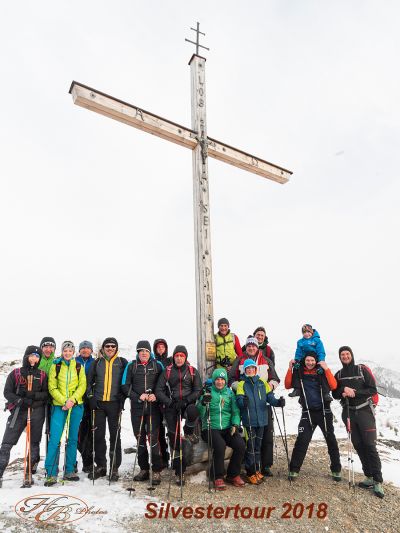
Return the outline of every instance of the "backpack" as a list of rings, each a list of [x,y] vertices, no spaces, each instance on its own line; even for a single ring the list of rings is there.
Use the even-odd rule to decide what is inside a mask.
[[[194,380],[195,371],[195,368],[189,364],[187,362],[187,366],[189,370],[190,376],[191,374],[192,384]],[[173,364],[172,366],[172,364],[166,367],[166,382],[169,382],[169,380]]]
[[[61,362],[57,363],[56,364],[56,378],[57,380],[61,367]],[[79,375],[81,368],[82,365],[78,362],[76,362],[76,369],[78,378],[79,380]]]
[[[368,372],[372,379],[374,383],[375,384],[376,384],[376,380],[370,368],[364,364],[358,364],[360,365],[356,365],[358,369],[359,374],[357,375],[363,379],[365,384],[365,379],[363,374],[362,369],[363,368]],[[378,405],[379,399],[379,395],[380,394],[376,393],[371,396],[371,399],[374,406]],[[341,377],[342,369],[341,371],[340,369],[338,376],[340,379]]]
[[[14,377],[17,388],[16,394],[18,394],[20,385],[24,385],[26,384],[26,380],[22,377],[20,368],[18,368],[14,370]],[[41,386],[46,376],[46,374],[44,371],[40,370],[40,384]]]
[[[376,385],[376,380],[373,374],[371,369],[367,366],[363,364],[357,366],[359,366],[359,371],[361,376],[364,377],[361,370],[361,367],[365,369],[368,372],[372,379],[375,385]],[[371,398],[374,406],[375,406],[378,404],[379,400],[379,395],[378,393],[374,393]]]

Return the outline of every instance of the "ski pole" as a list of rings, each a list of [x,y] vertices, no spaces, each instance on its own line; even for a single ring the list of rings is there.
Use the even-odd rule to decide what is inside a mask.
[[[348,479],[349,491],[352,485],[355,492],[354,468],[353,451],[351,436],[351,423],[350,416],[349,401],[347,397],[346,397],[345,401],[347,409],[347,415],[346,426],[348,437]]]
[[[251,441],[252,451],[254,462],[255,471],[257,471],[256,457],[255,452],[253,437],[253,429],[251,425],[250,418],[250,414],[248,405],[247,403],[246,409],[247,407],[248,423],[249,421],[250,437]]]
[[[96,409],[92,410],[92,429],[91,427],[92,435],[92,483],[94,486],[95,478],[94,472],[95,470],[95,430],[97,429],[95,426],[95,415]]]
[[[321,397],[322,407],[324,422],[325,433],[327,434],[327,425],[325,411],[325,407],[323,397],[322,387],[322,383],[320,383],[320,393]]]
[[[67,453],[69,437],[70,421],[71,412],[72,408],[69,408],[66,420],[64,427],[65,434],[64,455],[63,475],[65,478],[66,472]]]
[[[155,490],[155,487],[153,487],[153,471],[152,450],[152,402],[149,402],[149,444],[150,448],[149,455],[149,473],[150,473],[149,477],[150,485],[148,488],[149,492]],[[151,394],[151,390],[149,390],[145,392],[148,394]]]
[[[119,412],[118,423],[114,446],[113,451],[112,458],[110,466],[109,479],[109,486],[111,483],[111,477],[114,470],[115,458],[118,439],[121,427],[122,409]]]
[[[182,501],[183,497],[183,452],[182,448],[183,448],[182,427],[182,412],[180,409],[179,414],[179,434],[180,440],[179,438],[180,448],[180,498]]]
[[[208,437],[207,441],[208,449],[208,471],[209,475],[208,484],[208,491],[211,492],[211,466],[212,464],[213,474],[213,478],[215,482],[215,470],[213,450],[212,443],[212,437],[211,428],[210,413],[209,402],[207,405],[207,425]]]
[[[172,478],[172,474],[174,466],[174,462],[176,453],[176,448],[178,431],[179,427],[179,420],[177,416],[176,428],[175,432],[174,445],[172,452],[172,456],[170,470],[169,483],[167,497],[167,499],[169,502],[171,485]]]
[[[26,487],[30,487],[32,484],[31,461],[31,425],[31,408],[29,405],[27,412],[26,437],[26,441],[24,463],[24,476],[22,488]],[[31,373],[27,378],[27,390],[32,391],[33,376]]]
[[[290,464],[288,451],[287,436],[285,420],[284,408],[283,406],[281,407],[282,411],[282,417],[284,433],[285,444],[285,448],[287,453],[288,469],[289,472],[290,470]]]
[[[290,463],[288,450],[287,439],[285,441],[283,434],[279,420],[274,406],[272,406],[278,426],[282,441],[286,454],[288,466],[288,472],[290,472]],[[291,485],[291,479],[289,479],[290,483]]]
[[[313,426],[309,409],[307,399],[305,392],[303,381],[301,377],[299,372],[299,378],[303,394],[304,399],[305,401],[306,409],[311,427],[312,428]]]
[[[135,491],[135,488],[133,487],[135,471],[138,456],[138,452],[140,444],[142,433],[142,431],[144,416],[146,406],[146,402],[143,403],[143,407],[139,428],[139,432],[137,442],[135,458],[133,468],[131,486],[126,489],[130,492],[131,497],[131,493]]]

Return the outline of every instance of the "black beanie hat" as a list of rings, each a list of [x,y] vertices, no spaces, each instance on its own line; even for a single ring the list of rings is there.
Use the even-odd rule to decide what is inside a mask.
[[[151,347],[150,343],[146,340],[141,340],[140,342],[139,340],[136,346],[136,351],[138,352],[141,350],[147,350],[150,354],[151,352]]]
[[[303,358],[304,363],[305,362],[305,358],[308,357],[312,357],[314,358],[316,362],[318,362],[318,358],[316,353],[311,351],[307,351],[309,352],[306,352]]]
[[[348,346],[343,346],[339,348],[339,357],[340,357],[341,352],[345,351],[349,351],[350,352],[353,359],[354,361],[354,355],[352,349]]]
[[[183,345],[177,345],[174,350],[173,352],[173,356],[174,356],[178,353],[183,353],[186,357],[186,361],[188,357],[188,353],[186,347]]]
[[[29,357],[29,355],[36,354],[40,357],[42,357],[42,352],[41,348],[37,346],[31,345],[32,346],[28,346],[25,351],[24,357]]]
[[[223,324],[229,325],[227,326],[229,327],[230,325],[229,320],[225,318],[221,318],[220,320],[219,318],[217,325],[218,323],[218,328]]]
[[[117,338],[112,337],[108,337],[103,341],[102,345],[102,349],[104,349],[104,346],[107,344],[115,344],[118,351],[118,343],[116,339]]]
[[[54,346],[55,349],[56,347],[56,343],[54,338],[52,337],[43,337],[43,338],[40,343],[40,348],[42,348],[47,345]]]

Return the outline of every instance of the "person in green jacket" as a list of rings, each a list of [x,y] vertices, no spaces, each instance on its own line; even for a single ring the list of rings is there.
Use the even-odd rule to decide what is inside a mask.
[[[200,414],[202,425],[201,435],[203,440],[211,445],[213,451],[212,456],[213,463],[212,468],[214,475],[214,485],[216,490],[226,490],[224,479],[224,461],[226,446],[232,448],[233,452],[228,467],[225,481],[237,487],[243,487],[245,483],[240,476],[241,465],[245,452],[245,443],[238,430],[240,423],[240,414],[233,391],[227,387],[227,371],[223,368],[218,368],[213,371],[211,389],[206,391],[198,400],[197,405]]]
[[[49,373],[52,366],[55,355],[56,345],[55,339],[52,337],[43,337],[40,343],[40,347],[42,351],[42,356],[38,368],[46,373],[47,377],[49,376]],[[46,406],[45,417],[46,450],[46,454],[47,456],[49,438],[50,428],[50,423],[52,408],[51,398],[50,397],[49,402]]]
[[[56,343],[53,337],[44,337],[40,343],[40,347],[43,355],[39,364],[39,370],[43,370],[48,376],[54,360],[56,347]]]
[[[79,427],[84,410],[83,397],[86,390],[86,377],[85,372],[73,357],[76,350],[72,341],[64,341],[62,345],[62,356],[54,361],[49,373],[48,381],[49,385],[49,392],[52,398],[52,410],[50,430],[50,437],[45,464],[47,476],[45,486],[51,486],[57,483],[57,478],[61,441],[65,431],[67,444],[64,461],[64,480],[73,481],[79,481],[79,476],[74,472],[77,454],[77,444]]]

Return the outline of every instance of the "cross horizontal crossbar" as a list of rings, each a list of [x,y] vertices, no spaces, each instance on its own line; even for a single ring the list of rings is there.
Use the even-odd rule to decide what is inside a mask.
[[[142,130],[193,150],[199,143],[197,132],[113,97],[77,82],[73,81],[69,91],[75,104],[131,126]],[[209,137],[207,137],[207,152],[209,156],[282,184],[288,181],[293,172]]]

